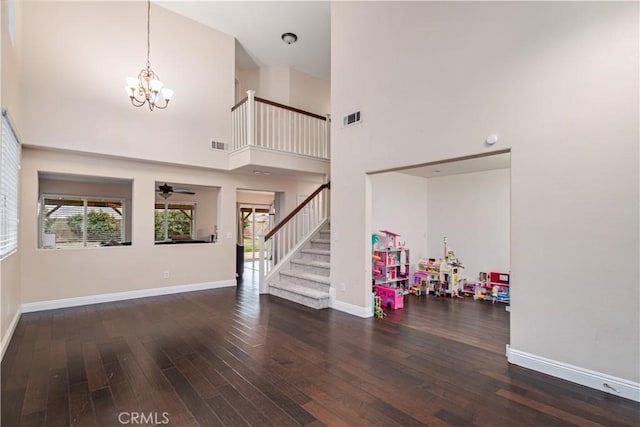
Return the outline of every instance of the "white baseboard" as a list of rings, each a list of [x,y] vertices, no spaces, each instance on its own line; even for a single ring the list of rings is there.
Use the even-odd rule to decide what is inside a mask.
[[[621,397],[640,402],[640,383],[634,382],[560,362],[549,359],[514,349],[507,345],[506,353],[509,363],[513,364],[566,380]]]
[[[125,300],[139,298],[203,290],[234,286],[237,284],[235,280],[227,280],[223,281],[211,282],[193,284],[172,286],[104,294],[36,302],[22,304],[22,312],[24,313],[55,309],[72,307],[100,303]]]
[[[364,307],[358,306],[340,301],[335,300],[335,292],[334,288],[330,288],[330,308],[334,309],[356,316],[364,318],[371,317],[373,316],[371,307]]]
[[[19,307],[14,316],[7,330],[0,343],[0,362],[3,358],[6,350],[7,349],[13,335],[16,327],[20,318],[21,312],[21,307]]]

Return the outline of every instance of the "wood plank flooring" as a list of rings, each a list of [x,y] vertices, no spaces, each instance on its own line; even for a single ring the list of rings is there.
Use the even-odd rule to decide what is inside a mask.
[[[260,296],[250,281],[243,286],[26,314],[22,316],[2,363],[1,426],[111,426],[124,425],[223,426],[421,426],[593,426],[640,426],[639,404],[507,364],[504,353],[509,331],[509,315],[502,305],[458,299],[406,296],[405,309],[390,312],[385,319],[359,319],[331,309],[316,311],[271,296]]]

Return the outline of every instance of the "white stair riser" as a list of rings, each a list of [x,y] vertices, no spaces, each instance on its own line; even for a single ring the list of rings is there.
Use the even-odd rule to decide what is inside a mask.
[[[330,267],[325,267],[313,266],[302,264],[295,263],[296,259],[291,262],[291,268],[298,271],[320,275],[327,277],[331,276],[330,275]]]
[[[295,293],[282,289],[273,287],[269,287],[269,293],[278,297],[294,302],[313,308],[317,309],[328,308],[329,304],[329,297],[320,299],[315,299],[311,298]]]

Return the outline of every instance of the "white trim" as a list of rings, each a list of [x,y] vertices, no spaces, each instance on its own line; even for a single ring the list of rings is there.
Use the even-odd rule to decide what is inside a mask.
[[[509,363],[510,363],[563,379],[624,398],[640,402],[640,383],[634,382],[602,373],[556,361],[514,349],[507,345],[506,348],[506,353]]]
[[[22,304],[22,312],[26,313],[38,311],[65,308],[85,305],[147,297],[180,293],[234,286],[238,285],[235,280],[223,280],[225,281],[210,282],[194,284],[172,286],[121,292],[95,295],[63,299],[35,302]]]
[[[340,301],[335,300],[335,289],[333,292],[333,299],[331,295],[331,291],[335,288],[330,288],[330,308],[363,318],[373,317],[372,309],[370,306],[364,307],[359,306]]]
[[[19,307],[15,314],[7,330],[0,343],[0,362],[3,358],[6,350],[13,336],[16,327],[20,318],[21,312],[21,307]]]

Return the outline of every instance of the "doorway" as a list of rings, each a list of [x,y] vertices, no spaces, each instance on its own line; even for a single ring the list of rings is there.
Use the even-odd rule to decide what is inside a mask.
[[[259,237],[265,235],[271,230],[277,219],[277,211],[278,201],[281,197],[280,193],[260,190],[239,189],[236,193],[237,199],[237,228],[236,277],[246,284],[254,284],[257,290],[258,280]]]
[[[371,234],[380,234],[380,229],[397,233],[401,248],[410,250],[407,256],[410,267],[406,290],[417,293],[405,295],[404,309],[398,310],[408,326],[421,327],[419,314],[412,322],[411,311],[418,312],[436,304],[446,307],[450,316],[442,319],[440,333],[464,336],[469,329],[466,325],[459,330],[457,325],[464,325],[465,311],[473,310],[492,319],[496,316],[505,322],[504,345],[508,342],[509,327],[508,312],[505,319],[504,313],[510,310],[510,295],[506,295],[510,273],[510,152],[492,154],[408,167],[369,175],[370,188]],[[498,285],[492,287],[494,279],[487,280],[488,273],[496,273]],[[493,298],[493,287],[498,294]]]
[[[252,205],[242,204],[239,208],[240,220],[242,231],[241,236],[245,263],[255,261],[259,258],[259,236],[263,236],[269,232],[272,228],[275,215],[273,205]]]

